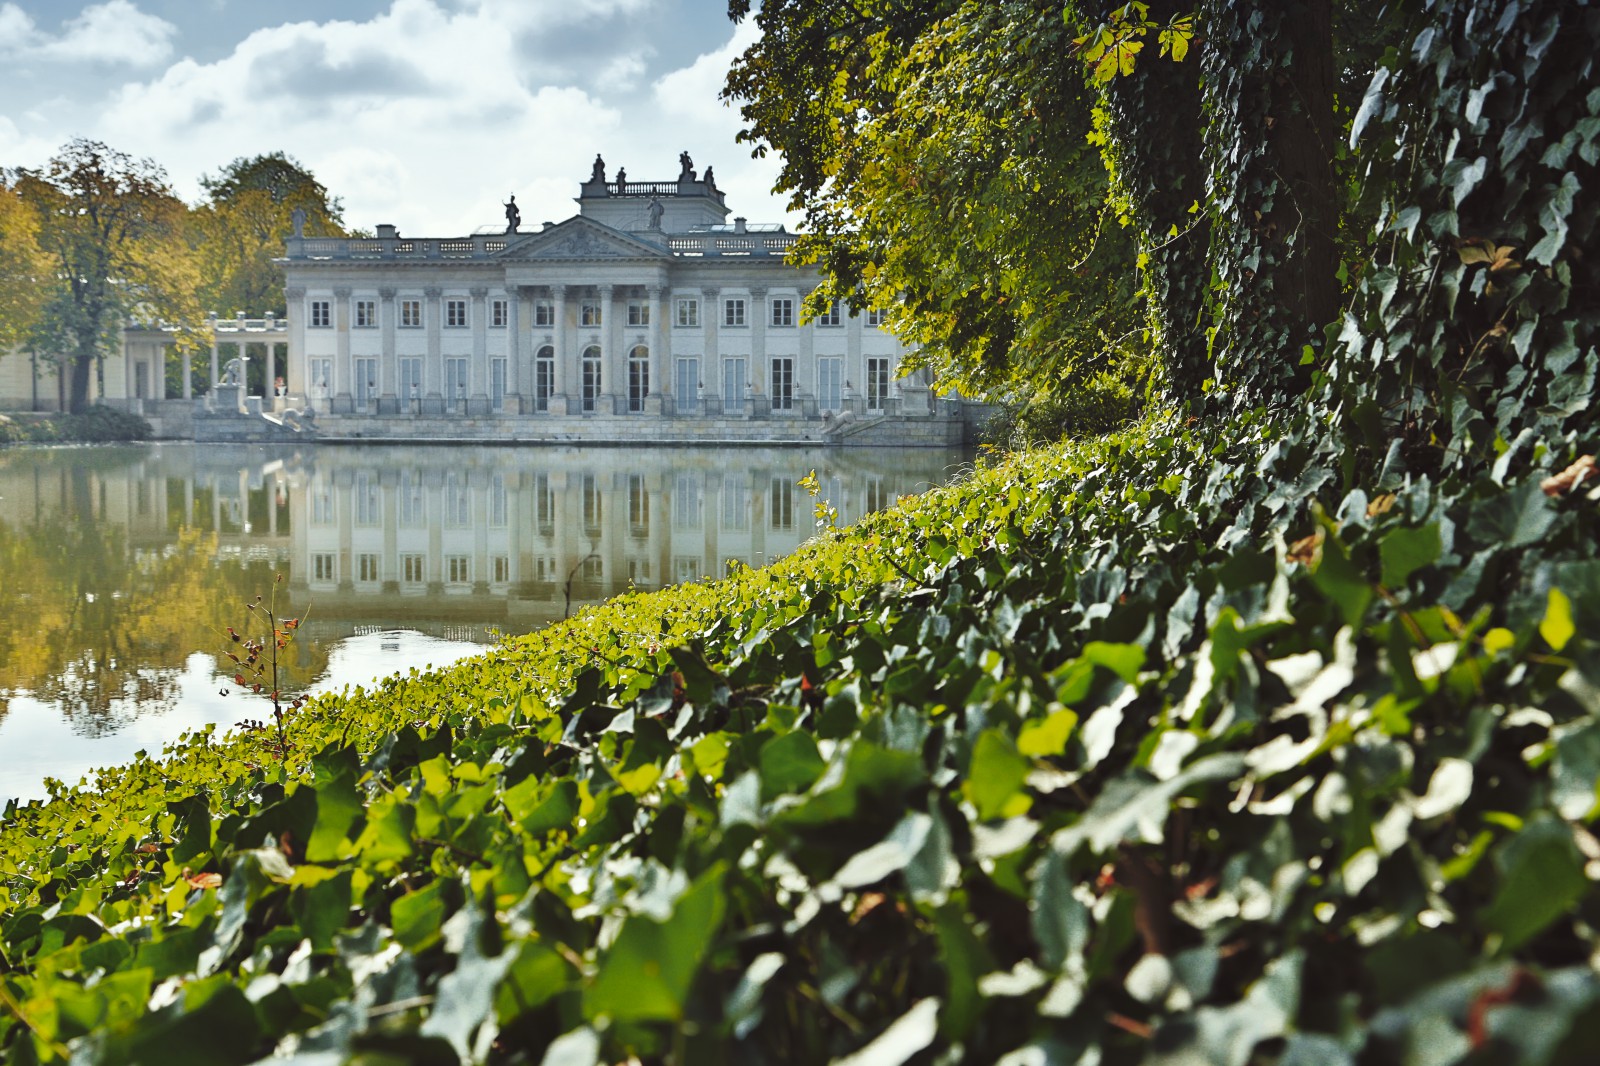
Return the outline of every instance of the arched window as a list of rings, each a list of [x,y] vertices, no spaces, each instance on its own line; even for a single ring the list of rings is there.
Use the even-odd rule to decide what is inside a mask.
[[[581,409],[582,413],[591,413],[597,410],[597,401],[602,389],[601,372],[601,349],[597,346],[592,345],[584,349],[582,356],[582,386]]]
[[[628,362],[628,410],[631,414],[644,412],[644,401],[649,392],[649,352],[647,346],[639,345],[630,350]]]

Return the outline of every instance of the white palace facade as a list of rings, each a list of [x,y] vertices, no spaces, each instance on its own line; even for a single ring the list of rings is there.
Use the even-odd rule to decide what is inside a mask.
[[[699,176],[686,152],[673,181],[631,181],[620,168],[610,179],[600,158],[581,189],[577,216],[523,233],[513,201],[505,231],[457,238],[412,238],[385,224],[370,238],[291,237],[284,254],[287,352],[283,386],[241,420],[230,399],[196,411],[195,433],[201,440],[251,436],[257,418],[323,439],[797,441],[947,445],[963,440],[963,403],[934,393],[919,375],[899,376],[904,349],[874,311],[853,315],[840,307],[802,323],[802,303],[819,282],[816,272],[785,261],[795,237],[780,225],[757,226],[732,218],[710,168]]]

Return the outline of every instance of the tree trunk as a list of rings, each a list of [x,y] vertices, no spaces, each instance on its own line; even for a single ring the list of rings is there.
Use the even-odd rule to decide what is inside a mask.
[[[1202,10],[1205,131],[1208,203],[1215,219],[1210,258],[1222,280],[1221,305],[1216,316],[1215,377],[1233,407],[1278,402],[1299,394],[1309,381],[1310,367],[1302,364],[1304,347],[1321,348],[1321,329],[1338,315],[1337,238],[1339,203],[1331,163],[1334,151],[1331,0],[1285,0],[1280,4],[1241,4],[1224,0],[1206,0]]]
[[[1157,57],[1153,39],[1128,74],[1116,76],[1102,87],[1103,101],[1111,115],[1110,132],[1119,188],[1131,198],[1140,248],[1146,259],[1144,278],[1165,371],[1165,388],[1178,402],[1193,396],[1209,371],[1208,343],[1203,315],[1211,271],[1206,257],[1210,228],[1204,210],[1191,212],[1192,205],[1205,199],[1205,174],[1201,160],[1201,98],[1196,61],[1175,62],[1169,57]],[[1149,6],[1149,19],[1164,24],[1190,7],[1178,0],[1154,0]],[[1088,19],[1107,18],[1119,0],[1087,0],[1079,6]]]
[[[70,361],[69,406],[70,412],[76,414],[83,413],[89,406],[88,398],[90,377],[95,361],[95,353],[81,351],[73,354]]]

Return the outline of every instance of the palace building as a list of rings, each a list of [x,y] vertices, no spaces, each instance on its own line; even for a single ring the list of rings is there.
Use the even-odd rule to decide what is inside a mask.
[[[709,167],[700,176],[686,152],[675,180],[632,181],[621,168],[610,179],[600,157],[579,192],[577,216],[523,232],[513,197],[504,231],[453,238],[415,238],[382,224],[372,238],[290,238],[285,257],[288,352],[285,395],[264,406],[323,439],[388,439],[755,441],[796,440],[945,445],[962,441],[964,409],[960,399],[936,396],[919,375],[898,376],[904,350],[874,311],[854,316],[838,306],[803,324],[800,306],[819,276],[784,259],[796,236],[780,225],[753,225],[731,213]],[[237,437],[236,418],[197,417],[196,436]]]

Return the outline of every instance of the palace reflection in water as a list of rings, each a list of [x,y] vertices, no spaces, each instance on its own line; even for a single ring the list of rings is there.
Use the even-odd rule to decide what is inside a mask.
[[[292,689],[314,691],[356,684],[424,662],[448,662],[504,635],[526,632],[624,591],[723,575],[732,564],[760,566],[795,549],[814,532],[814,502],[797,483],[812,470],[842,525],[950,478],[962,454],[921,449],[668,448],[302,447],[156,445],[145,447],[0,451],[0,610],[31,623],[0,630],[0,797],[36,793],[20,768],[36,745],[49,774],[72,777],[205,722],[231,723],[258,710],[218,692],[218,636],[280,573],[279,608],[286,615],[308,615],[289,664]],[[91,753],[62,756],[63,736],[101,741]]]

